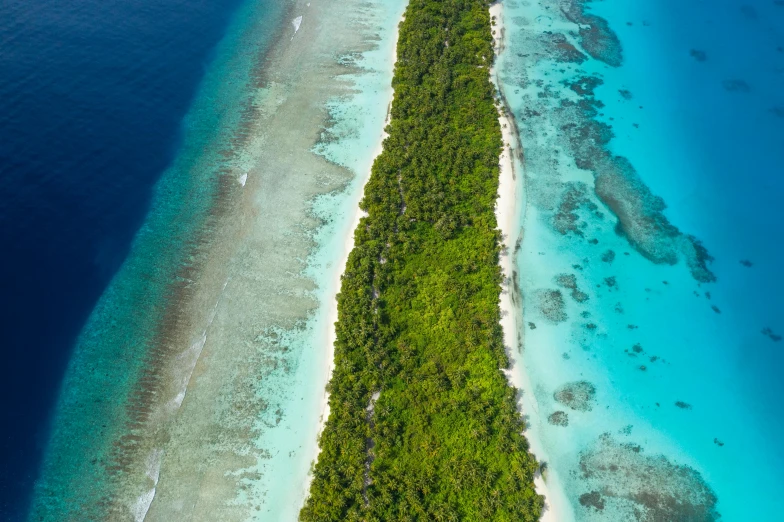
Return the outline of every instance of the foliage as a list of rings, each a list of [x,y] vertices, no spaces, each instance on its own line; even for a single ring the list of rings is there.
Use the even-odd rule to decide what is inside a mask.
[[[543,501],[532,488],[536,463],[523,436],[523,422],[517,411],[515,390],[508,385],[500,368],[508,367],[500,325],[500,239],[494,212],[498,183],[498,160],[502,142],[489,72],[494,57],[488,3],[482,0],[411,0],[400,29],[394,81],[395,97],[383,153],[376,159],[361,207],[368,213],[355,232],[355,247],[348,260],[339,295],[335,367],[329,387],[331,412],[322,435],[310,495],[300,515],[302,521],[477,520],[538,521]]]

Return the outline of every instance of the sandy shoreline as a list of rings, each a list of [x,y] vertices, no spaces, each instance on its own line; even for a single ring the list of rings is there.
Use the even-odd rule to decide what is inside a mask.
[[[359,208],[359,200],[354,207],[354,213],[348,233],[345,240],[343,252],[340,259],[339,268],[333,281],[334,290],[327,314],[327,321],[328,333],[326,337],[327,341],[327,356],[324,371],[326,375],[324,382],[329,383],[334,369],[334,344],[336,340],[336,331],[335,324],[338,319],[337,296],[341,288],[341,280],[350,254],[354,247],[354,233],[360,223],[361,218],[368,215]],[[392,104],[394,92],[387,101],[387,113],[370,165],[371,169],[377,158],[383,150],[383,142],[388,135],[385,130],[390,121]],[[317,435],[319,439],[329,416],[329,394],[325,388],[320,407],[320,413]],[[397,60],[396,50],[400,23],[405,19],[402,15],[395,27],[394,38],[395,44],[392,49],[391,60],[393,67]],[[360,196],[364,195],[364,188],[370,177],[371,171],[369,167],[362,182],[362,189]],[[312,473],[308,473],[303,504],[307,496],[312,478]],[[311,460],[314,467],[317,460],[320,447],[316,445],[316,453]]]
[[[516,224],[521,212],[521,185],[516,178],[514,170],[512,145],[517,139],[513,131],[513,124],[505,114],[501,113],[498,118],[502,128],[504,147],[500,160],[499,196],[496,207],[496,217],[508,251],[500,260],[503,273],[507,278],[507,287],[501,296],[501,322],[504,333],[505,345],[515,347],[522,335],[517,319],[522,314],[521,306],[515,306],[512,300],[512,275],[514,268],[514,245],[519,235]],[[333,282],[334,293],[327,315],[328,334],[327,357],[324,371],[327,383],[331,378],[334,361],[334,343],[336,339],[335,323],[338,319],[336,294],[340,291],[341,279],[348,257],[354,246],[354,232],[364,214],[357,205],[345,244],[338,271]],[[537,475],[535,479],[536,492],[546,497],[546,506],[541,518],[541,522],[554,522],[561,519],[561,502],[541,476]],[[512,349],[510,355],[512,368],[506,372],[509,383],[519,389],[531,389],[523,371],[514,371],[521,362],[519,353]],[[496,20],[494,39],[497,53],[502,49],[503,27],[501,17],[502,7],[500,3],[494,3],[489,11]],[[325,389],[320,408],[321,413],[317,432],[320,437],[329,414],[329,395]],[[382,130],[372,161],[382,152],[383,142],[387,135]],[[531,441],[529,432],[529,442],[535,455],[542,456],[541,445]],[[305,489],[306,496],[312,476],[309,472]],[[490,72],[492,81],[497,84],[494,67]],[[396,63],[396,44],[393,49],[392,63]],[[362,183],[363,188],[370,176],[370,170]],[[315,465],[320,447],[312,460]],[[398,31],[396,26],[394,39],[397,43]],[[388,112],[384,127],[390,122]]]
[[[524,232],[518,226],[519,220],[524,204],[523,181],[516,178],[514,163],[515,148],[520,146],[518,139],[513,130],[515,125],[505,113],[506,107],[502,105],[499,117],[504,147],[499,160],[499,196],[496,203],[496,216],[499,228],[502,233],[506,250],[499,260],[505,280],[500,302],[502,327],[510,361],[510,368],[505,373],[510,384],[519,390],[524,390],[531,394],[534,401],[530,383],[522,367],[522,353],[517,348],[523,341],[522,323],[517,319],[522,317],[522,302],[516,304],[513,299],[515,280],[512,276],[515,269],[515,245]],[[545,481],[541,474],[537,474],[534,481],[537,493],[545,497],[545,507],[540,520],[544,522],[555,522],[564,519],[564,515],[568,510],[566,500],[561,489],[557,484],[557,479],[550,470]],[[504,30],[502,14],[503,8],[501,2],[494,2],[490,8],[490,14],[495,21],[493,37],[497,60],[504,47]],[[532,438],[531,430],[527,429],[526,435],[532,452],[540,462],[546,462],[546,457],[538,440]],[[495,64],[490,72],[492,81],[500,91]],[[522,411],[523,406],[521,398],[519,402]]]

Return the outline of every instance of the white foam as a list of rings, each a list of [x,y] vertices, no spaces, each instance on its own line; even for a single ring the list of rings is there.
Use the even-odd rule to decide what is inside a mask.
[[[174,379],[178,387],[178,394],[168,403],[171,410],[175,410],[180,407],[184,399],[189,381],[206,342],[206,329],[201,337],[188,348],[177,356],[177,373]]]
[[[134,518],[135,522],[143,522],[154,498],[156,490],[157,489],[153,488],[151,490],[139,496],[136,501],[131,507],[132,514]]]
[[[295,31],[294,30],[295,34],[297,33],[301,25],[303,18],[302,16],[299,16],[294,19],[291,22],[294,27]]]
[[[243,186],[245,186],[247,180],[247,176],[248,178],[247,172],[239,177],[238,182]]]
[[[192,345],[177,356],[174,381],[178,387],[178,392],[175,397],[167,403],[167,411],[172,411],[176,410],[181,406],[186,394],[187,388],[197,363],[207,340],[207,332],[215,318],[220,300],[228,283],[228,278],[223,286],[217,301],[212,310],[204,330],[200,338],[195,341]]]
[[[154,449],[148,457],[147,462],[147,475],[153,482],[157,486],[159,479],[162,462],[163,453],[163,449]]]

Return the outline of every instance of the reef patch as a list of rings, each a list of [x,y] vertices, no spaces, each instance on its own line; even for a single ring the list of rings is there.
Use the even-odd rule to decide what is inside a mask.
[[[567,317],[563,295],[560,290],[547,289],[537,292],[536,301],[539,310],[542,315],[552,323],[560,323],[566,321]]]
[[[762,329],[762,334],[764,335],[770,339],[775,342],[778,342],[782,340],[782,336],[775,333],[774,332],[771,328],[767,327]]]
[[[554,393],[553,398],[559,403],[575,411],[587,412],[592,410],[595,405],[596,388],[592,383],[583,380],[567,383],[558,388]]]
[[[565,411],[559,411],[554,412],[548,416],[548,422],[552,425],[560,426],[564,427],[568,426],[569,422],[568,415]]]
[[[621,42],[606,20],[598,16],[588,13],[586,9],[591,0],[562,0],[560,5],[562,12],[569,21],[579,26],[578,35],[580,46],[592,57],[614,67],[618,67],[622,64],[623,58]]]
[[[559,287],[570,290],[570,295],[577,303],[582,303],[590,299],[587,293],[581,291],[578,286],[576,276],[573,274],[560,274],[555,277],[555,282]]]
[[[580,519],[592,520],[599,519],[597,512],[603,511],[602,520],[621,520],[645,522],[673,521],[712,522],[721,519],[716,509],[717,497],[698,471],[688,466],[675,463],[662,455],[648,456],[641,446],[630,443],[619,443],[608,434],[603,434],[592,447],[581,453],[579,461],[579,476],[584,482],[586,491],[578,499],[583,509]]]

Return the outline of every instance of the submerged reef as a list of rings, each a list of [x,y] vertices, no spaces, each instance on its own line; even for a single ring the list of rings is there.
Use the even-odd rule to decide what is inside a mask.
[[[611,153],[609,146],[614,136],[612,125],[599,120],[604,103],[596,97],[604,81],[601,75],[585,73],[569,49],[580,46],[591,58],[613,66],[621,65],[623,57],[620,43],[604,19],[586,11],[591,1],[573,0],[542,0],[542,6],[560,20],[539,31],[531,22],[516,35],[515,46],[526,50],[530,59],[524,67],[504,72],[523,93],[521,114],[515,114],[517,120],[527,122],[520,130],[520,138],[526,144],[525,169],[531,203],[543,210],[552,227],[561,234],[585,238],[590,223],[602,218],[605,213],[601,206],[609,210],[616,220],[616,232],[627,240],[641,255],[656,264],[674,264],[684,260],[696,281],[703,283],[716,281],[709,266],[713,258],[697,238],[682,231],[665,216],[666,202],[651,191],[628,158]],[[572,165],[592,175],[593,185],[568,174]],[[558,64],[564,65],[559,74],[528,76],[539,67],[549,71],[558,68]],[[749,87],[741,80],[733,80],[728,86],[736,91]],[[622,99],[631,100],[631,91],[619,90]],[[544,133],[539,129],[555,129],[555,133]],[[701,57],[698,51],[693,51],[695,58]]]
[[[699,62],[703,62],[707,61],[707,55],[705,51],[694,49],[690,50],[690,54],[695,60]]]
[[[771,328],[767,327],[762,329],[762,334],[764,335],[770,339],[775,342],[778,342],[782,340],[782,336],[775,333],[774,332]]]
[[[565,305],[563,296],[560,290],[547,289],[537,292],[536,297],[535,295],[537,307],[542,315],[548,320],[553,323],[558,323],[566,321],[567,317],[565,310]]]
[[[588,381],[577,381],[565,384],[558,388],[554,393],[553,397],[557,402],[566,406],[575,411],[587,412],[592,410],[595,404],[596,387]]]
[[[569,425],[568,414],[563,411],[556,411],[548,416],[548,422],[553,425],[565,427]]]
[[[587,293],[581,291],[578,286],[576,276],[573,274],[561,274],[556,276],[555,281],[557,285],[563,288],[571,290],[570,295],[577,303],[582,303],[590,299]]]
[[[564,63],[575,63],[580,64],[587,60],[586,56],[562,34],[558,33],[546,33],[543,39],[551,52],[558,57],[558,61]]]
[[[556,211],[553,216],[553,227],[560,233],[565,235],[571,233],[579,236],[583,236],[582,228],[584,228],[586,224],[580,221],[578,210],[583,207],[593,210],[596,206],[588,199],[587,192],[587,188],[584,184],[578,183],[571,183],[566,185],[563,191]]]
[[[529,177],[532,201],[552,214],[552,227],[562,234],[584,237],[589,219],[601,218],[603,213],[599,211],[596,199],[616,217],[616,232],[627,239],[638,252],[655,264],[674,264],[684,259],[697,282],[713,282],[716,278],[708,266],[713,259],[697,238],[682,232],[665,216],[666,202],[651,191],[627,158],[613,154],[608,147],[614,135],[611,125],[598,120],[603,103],[596,98],[596,90],[604,83],[598,76],[582,74],[577,70],[574,76],[551,84],[542,80],[531,82],[523,75],[520,86],[530,90],[532,95],[525,97],[526,119],[532,120],[523,132],[532,144],[539,140],[535,130],[538,126],[558,128],[558,133],[551,138],[548,147],[528,146],[526,157],[527,171],[537,173]],[[593,187],[581,182],[561,181],[561,162],[552,159],[551,149],[566,151],[579,169],[590,172],[594,178]],[[559,62],[558,53],[547,54],[553,35],[548,33],[539,34],[524,34],[525,44],[535,50],[542,60]],[[584,20],[580,2],[566,2],[560,4],[569,21],[582,24]],[[567,86],[570,96],[561,96],[553,89]],[[601,25],[590,15],[591,23]]]
[[[719,520],[720,516],[716,509],[717,497],[698,472],[691,467],[674,463],[662,455],[647,456],[641,446],[629,443],[619,443],[608,434],[604,434],[588,449],[581,453],[579,461],[579,476],[586,491],[578,499],[582,507],[581,520],[607,519],[645,522],[674,521],[707,522]]]
[[[578,33],[580,46],[592,57],[614,67],[620,66],[623,60],[622,55],[622,49],[620,41],[605,19],[586,12],[586,7],[592,0],[561,0],[560,5],[561,10],[568,20],[579,26]]]

